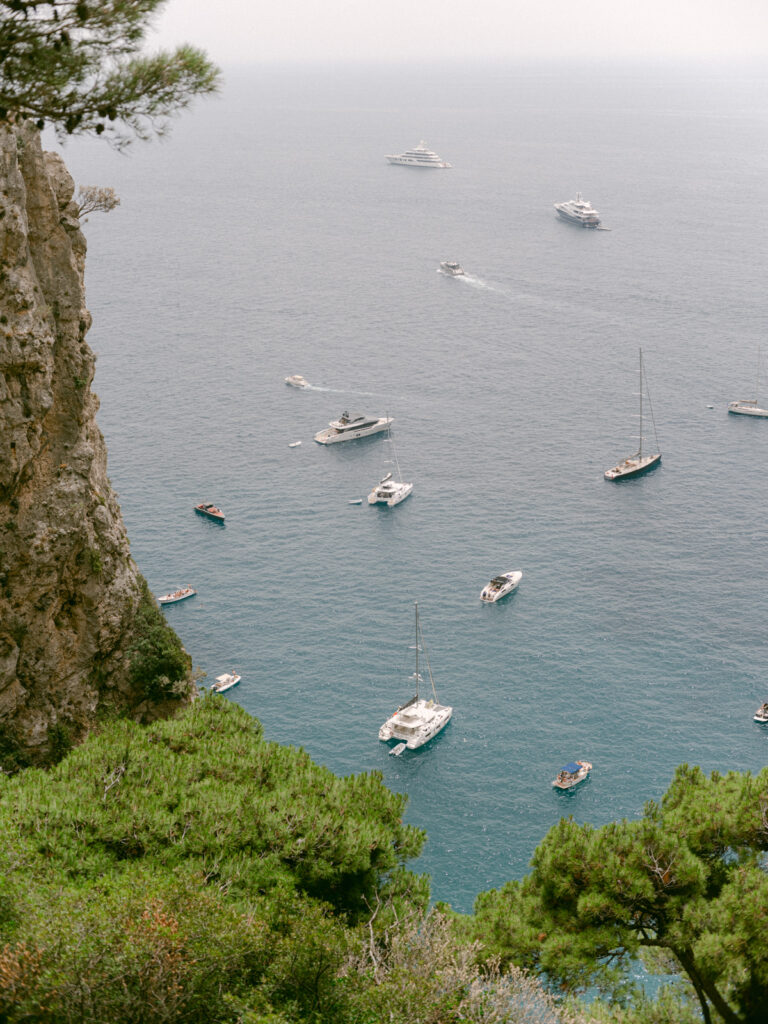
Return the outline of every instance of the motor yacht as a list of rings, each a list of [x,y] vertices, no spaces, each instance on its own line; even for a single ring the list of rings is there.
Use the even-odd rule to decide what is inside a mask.
[[[579,760],[568,764],[562,767],[553,781],[552,786],[561,790],[565,790],[572,789],[587,778],[592,768],[592,764],[584,760]]]
[[[241,676],[234,671],[217,676],[215,681],[211,685],[210,689],[216,693],[223,693],[235,686],[241,681]]]
[[[522,577],[522,573],[519,569],[498,575],[493,578],[483,589],[480,596],[482,601],[492,603],[496,602],[510,593],[516,590]]]
[[[309,387],[309,384],[303,376],[299,375],[291,375],[284,379],[286,384],[290,386],[303,389]]]
[[[192,587],[186,586],[164,595],[157,598],[159,604],[164,605],[175,603],[189,598],[197,593]]]
[[[442,273],[448,276],[465,276],[465,272],[458,262],[442,261],[439,268]]]
[[[358,412],[352,413],[344,411],[337,421],[331,421],[328,427],[314,435],[314,440],[325,445],[365,437],[388,430],[393,420],[388,416],[383,417],[369,416]]]
[[[586,228],[596,228],[600,223],[600,218],[598,213],[587,200],[583,199],[581,193],[577,193],[576,199],[554,204],[554,208],[559,216],[566,221],[577,224]]]
[[[385,742],[395,739],[402,743],[410,750],[418,749],[427,743],[441,732],[451,719],[453,707],[441,705],[438,700],[419,622],[418,603],[415,607],[416,619],[416,672],[411,678],[415,681],[416,693],[409,701],[397,708],[379,729],[379,739]],[[433,697],[427,700],[419,696],[419,684],[424,682],[420,674],[420,653],[424,654],[424,660],[427,666]]]
[[[450,168],[451,164],[445,161],[435,153],[427,148],[426,143],[422,140],[418,146],[399,155],[388,155],[384,158],[391,164],[427,168]]]

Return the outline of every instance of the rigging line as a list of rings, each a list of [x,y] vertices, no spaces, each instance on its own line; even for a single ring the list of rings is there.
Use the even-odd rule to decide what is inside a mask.
[[[434,698],[436,703],[440,703],[437,695],[427,650],[420,624],[419,625],[419,631],[422,648],[427,666],[429,676]]]
[[[650,390],[647,378],[647,374],[643,365],[643,370],[649,407],[650,409],[657,451],[660,450],[656,428],[654,413],[650,394]]]

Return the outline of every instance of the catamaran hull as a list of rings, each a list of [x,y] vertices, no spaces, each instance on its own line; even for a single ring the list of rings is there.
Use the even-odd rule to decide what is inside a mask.
[[[616,481],[620,481],[637,477],[643,475],[657,467],[661,461],[661,454],[646,459],[639,465],[634,467],[629,465],[625,468],[620,464],[612,469],[606,471],[604,475],[607,480]]]
[[[405,742],[407,749],[412,750],[418,749],[427,744],[444,730],[452,716],[452,709],[444,709],[444,713],[439,716],[436,721],[430,724],[430,728],[423,730],[415,737],[408,737],[398,734],[397,726],[393,724],[391,719],[382,726],[379,732],[379,739],[385,742],[394,739]]]

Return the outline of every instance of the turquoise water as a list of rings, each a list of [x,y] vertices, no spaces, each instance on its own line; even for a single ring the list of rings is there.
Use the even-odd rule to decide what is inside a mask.
[[[79,183],[115,186],[123,204],[112,215],[90,217],[87,283],[102,427],[135,558],[156,594],[190,582],[199,596],[165,611],[208,680],[234,667],[244,679],[229,696],[262,720],[268,738],[299,745],[339,774],[375,769],[410,798],[408,820],[427,829],[430,840],[417,867],[432,874],[434,895],[468,911],[478,892],[524,874],[536,843],[563,813],[596,824],[641,813],[645,801],[661,797],[678,762],[754,771],[766,764],[768,731],[752,723],[752,712],[768,696],[765,586],[768,423],[726,415],[727,401],[752,393],[759,345],[768,348],[765,304],[768,93],[765,74],[744,69],[456,68],[232,72],[222,97],[180,120],[170,140],[119,157],[97,143],[70,143],[64,154]],[[440,698],[455,707],[452,724],[428,748],[392,759],[377,738],[378,726],[410,692],[413,601],[417,599]],[[346,408],[392,415],[399,462],[415,493],[396,510],[347,503],[365,496],[385,468],[382,438],[323,448],[311,436]],[[662,467],[639,480],[611,485],[601,474],[636,446],[637,352],[642,344],[662,453]],[[556,221],[552,206],[579,190],[595,204],[610,231],[588,232]],[[423,139],[454,166],[449,172],[421,172],[387,165],[383,158]],[[482,606],[478,593],[492,575],[517,567],[525,573],[518,592],[497,605]],[[594,762],[591,780],[569,795],[549,785],[559,765],[581,756]],[[224,527],[193,514],[198,500],[219,502],[228,516]],[[458,259],[471,276],[452,280],[434,272],[442,259]],[[282,384],[289,373],[301,373],[316,386],[302,393]]]

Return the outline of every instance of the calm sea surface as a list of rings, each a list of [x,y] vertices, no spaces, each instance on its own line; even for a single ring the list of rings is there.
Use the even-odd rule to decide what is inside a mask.
[[[768,472],[768,422],[726,415],[727,401],[754,395],[759,345],[768,358],[767,275],[768,77],[752,69],[527,67],[232,71],[220,99],[200,105],[177,123],[169,140],[119,156],[97,142],[70,143],[63,153],[79,184],[113,185],[123,202],[114,213],[89,217],[87,282],[103,433],[135,558],[156,594],[190,582],[199,596],[166,611],[197,665],[210,677],[235,667],[244,679],[231,696],[262,721],[268,738],[299,746],[340,775],[378,769],[389,786],[410,796],[408,819],[429,832],[418,868],[432,874],[434,895],[468,911],[478,892],[523,875],[539,838],[564,814],[596,824],[640,814],[646,800],[660,798],[681,761],[719,770],[759,770],[768,759],[768,731],[752,723],[752,712],[768,695]],[[413,600],[418,600],[440,699],[455,706],[453,722],[431,747],[393,759],[376,737],[379,724],[410,694]],[[357,505],[386,468],[382,437],[324,449],[311,436],[345,409],[392,414],[399,461],[414,494],[396,510]],[[637,351],[642,345],[664,464],[640,480],[610,485],[602,472],[637,445]],[[595,204],[610,231],[588,232],[557,221],[552,206],[580,190]],[[384,157],[423,140],[454,167],[433,173],[386,165]],[[574,794],[556,794],[549,784],[560,764],[582,756],[594,762],[593,778]],[[492,575],[517,567],[525,573],[518,593],[496,606],[481,606],[478,593]],[[228,516],[223,528],[192,513],[197,500],[220,502]],[[446,258],[462,262],[468,278],[450,280],[435,271]],[[304,393],[283,385],[296,372],[316,385]]]

